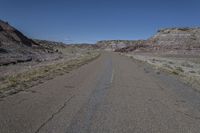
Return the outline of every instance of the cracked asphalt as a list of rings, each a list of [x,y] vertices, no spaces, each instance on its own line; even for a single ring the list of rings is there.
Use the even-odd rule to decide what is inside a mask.
[[[200,133],[200,93],[190,86],[183,83],[173,76],[163,72],[158,72],[148,65],[120,55],[110,52],[102,52],[102,55],[94,61],[65,75],[57,77],[42,84],[28,89],[28,91],[24,91],[4,98],[0,100],[0,133]]]

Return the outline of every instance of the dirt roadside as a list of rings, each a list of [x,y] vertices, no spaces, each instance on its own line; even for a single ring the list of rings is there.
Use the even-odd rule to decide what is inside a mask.
[[[35,68],[31,68],[30,70],[23,72],[6,76],[0,79],[0,98],[2,98],[10,95],[15,94],[21,91],[25,91],[29,88],[42,83],[46,81],[54,78],[57,76],[62,75],[71,71],[99,57],[101,55],[97,52],[89,52],[91,53],[86,53],[80,56],[70,60],[66,61],[62,61],[62,60],[52,64],[48,64],[41,67]]]
[[[135,60],[141,61],[145,63],[147,63],[154,67],[157,71],[159,74],[159,71],[165,71],[176,76],[178,78],[185,83],[188,84],[193,87],[197,89],[195,90],[200,92],[200,69],[199,56],[189,57],[176,55],[166,56],[162,57],[164,56],[149,54],[121,54]]]

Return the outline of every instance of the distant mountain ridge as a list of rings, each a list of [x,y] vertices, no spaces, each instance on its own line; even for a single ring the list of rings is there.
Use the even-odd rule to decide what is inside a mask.
[[[133,46],[144,43],[145,40],[102,40],[104,41],[99,41],[95,44],[100,48],[103,49],[114,50],[124,48],[126,47]]]
[[[150,51],[163,52],[172,51],[170,52],[177,51],[185,51],[187,52],[200,51],[200,28],[198,27],[192,28],[186,27],[182,27],[184,28],[167,28],[159,30],[158,31],[155,35],[150,38],[146,40],[111,40],[105,41],[107,40],[97,42],[97,44],[100,48],[105,49],[109,49],[115,51],[121,52],[140,51]]]

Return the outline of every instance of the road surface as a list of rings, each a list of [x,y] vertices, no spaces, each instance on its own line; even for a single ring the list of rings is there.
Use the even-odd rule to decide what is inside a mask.
[[[182,83],[174,77],[162,72],[158,73],[149,66],[120,55],[114,53],[104,52],[98,59],[68,74],[56,78],[17,94],[1,99],[0,104],[0,133],[200,133],[200,93],[188,86]]]

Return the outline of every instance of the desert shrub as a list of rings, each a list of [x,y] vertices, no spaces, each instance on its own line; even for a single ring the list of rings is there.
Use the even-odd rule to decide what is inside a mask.
[[[173,67],[172,67],[168,64],[163,64],[164,67],[171,69],[173,69]]]
[[[170,64],[174,64],[175,63],[171,61],[167,62]]]
[[[0,48],[0,53],[8,53],[8,51],[6,49]]]
[[[178,74],[180,73],[174,70],[171,72],[176,75],[180,75]]]
[[[184,70],[180,67],[176,67],[176,70],[180,72],[184,72]]]
[[[188,72],[192,73],[196,73],[196,71],[192,71],[194,70]]]
[[[178,30],[185,31],[189,31],[191,29],[188,27],[184,27],[182,28],[178,28]]]
[[[183,62],[181,65],[185,67],[193,68],[193,65],[192,65],[187,62]]]

